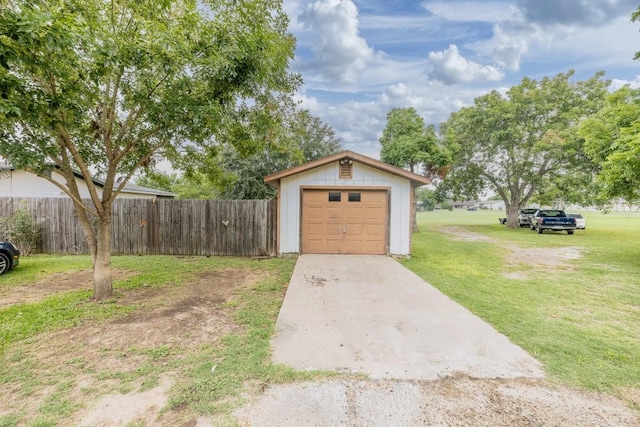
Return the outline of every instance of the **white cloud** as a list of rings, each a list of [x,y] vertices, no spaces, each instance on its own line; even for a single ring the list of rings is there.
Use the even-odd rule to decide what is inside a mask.
[[[629,18],[631,13],[637,6],[637,0],[518,0],[518,6],[529,22],[535,22],[545,24],[556,24],[568,26],[599,26],[618,18],[622,16]]]
[[[360,74],[374,56],[374,51],[359,34],[358,9],[351,0],[318,0],[307,5],[303,13],[299,17],[305,28],[313,30],[315,34],[315,39],[311,48],[315,56],[311,62],[302,64],[303,68],[321,75],[328,80],[352,83],[356,82]]]
[[[629,85],[631,88],[636,89],[640,88],[640,75],[638,75],[634,78],[636,79],[630,80],[612,79],[611,84],[609,88],[611,91],[615,91],[621,88],[626,85]]]
[[[596,57],[604,63],[611,57],[621,58],[620,49],[625,49],[631,39],[624,36],[629,28],[631,0],[519,0],[514,13],[510,19],[494,24],[492,39],[469,44],[465,47],[476,48],[478,53],[490,56],[498,66],[511,71],[519,71],[523,57],[543,57],[545,62],[549,62],[551,55],[557,54],[556,61],[562,61],[567,57]],[[593,55],[594,51],[601,49],[601,55]],[[583,64],[574,64],[577,67]]]
[[[456,45],[450,45],[448,49],[438,52],[429,52],[428,61],[430,68],[427,72],[429,78],[443,83],[449,85],[461,83],[496,81],[501,81],[504,77],[504,73],[499,69],[493,66],[487,65],[482,65],[468,60],[461,55]]]
[[[487,42],[491,56],[495,63],[501,67],[511,71],[518,71],[523,55],[527,54],[530,48],[551,42],[552,38],[549,33],[545,33],[536,25],[526,23],[517,21],[513,21],[494,25],[493,32],[493,37]]]
[[[301,102],[301,107],[307,109],[332,127],[343,141],[343,147],[378,159],[380,148],[379,139],[386,124],[386,115],[393,108],[413,107],[425,120],[426,124],[438,125],[447,120],[451,112],[471,104],[474,98],[485,93],[486,89],[479,88],[473,89],[460,87],[454,93],[448,87],[439,83],[427,82],[415,86],[407,82],[392,84],[382,89],[379,95],[364,101],[349,100],[338,103],[321,102],[315,97],[302,92],[298,94],[297,100]]]
[[[403,99],[411,97],[414,93],[412,88],[403,83],[398,83],[390,86],[384,91],[383,96],[389,99]]]
[[[501,1],[424,1],[421,6],[433,14],[455,22],[499,22],[509,20],[515,12],[515,8],[507,2]]]
[[[633,54],[638,50],[640,40],[637,24],[631,23],[628,17],[621,17],[599,27],[589,27],[583,28],[578,31],[565,31],[561,36],[556,36],[553,42],[546,45],[544,52],[530,52],[534,60],[541,56],[559,62],[566,61],[566,58],[572,58],[571,68],[579,69],[604,70],[622,69],[635,70],[638,66],[638,62],[633,60]]]

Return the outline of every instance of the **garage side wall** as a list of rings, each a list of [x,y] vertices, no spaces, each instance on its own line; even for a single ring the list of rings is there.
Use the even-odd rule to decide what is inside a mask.
[[[279,195],[280,201],[279,226],[279,253],[300,253],[300,223],[301,211],[300,188],[305,186],[328,187],[356,187],[362,189],[369,187],[388,187],[390,194],[390,217],[389,250],[392,255],[408,255],[410,251],[410,225],[411,189],[410,181],[405,179],[356,162],[353,163],[352,179],[339,179],[339,164],[336,162],[292,175],[281,179]]]

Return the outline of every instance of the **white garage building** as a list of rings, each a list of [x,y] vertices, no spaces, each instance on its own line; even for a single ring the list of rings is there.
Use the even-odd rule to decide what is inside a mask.
[[[352,254],[378,254],[409,255],[411,247],[411,213],[414,208],[414,188],[431,183],[429,179],[352,151],[344,151],[339,153],[267,176],[264,182],[278,189],[278,250],[279,254],[296,253]]]

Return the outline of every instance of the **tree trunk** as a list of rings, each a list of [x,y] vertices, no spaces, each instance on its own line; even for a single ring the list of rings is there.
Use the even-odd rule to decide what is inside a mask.
[[[96,261],[97,245],[96,233],[92,226],[90,218],[88,214],[80,203],[74,201],[74,205],[76,213],[85,237],[92,260],[93,265]]]
[[[94,285],[94,293],[93,298],[96,300],[102,300],[112,296],[111,263],[111,250],[110,245],[111,231],[111,216],[110,209],[104,213],[98,224],[97,243],[97,248],[96,255],[93,267]]]
[[[507,217],[507,227],[512,228],[518,228],[519,226],[518,220],[519,206],[516,204],[509,204],[505,206]]]

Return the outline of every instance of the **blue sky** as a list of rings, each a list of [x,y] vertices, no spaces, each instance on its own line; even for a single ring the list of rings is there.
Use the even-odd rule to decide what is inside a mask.
[[[631,23],[629,18],[640,2],[629,0],[478,0],[472,1],[422,0],[284,0],[284,7],[291,20],[290,30],[297,39],[296,56],[290,67],[302,75],[305,83],[297,95],[302,107],[309,110],[335,129],[345,148],[379,158],[379,139],[386,123],[386,113],[395,107],[414,107],[427,123],[437,125],[447,119],[450,113],[472,103],[474,98],[494,89],[503,90],[520,82],[525,76],[537,79],[574,69],[578,80],[587,79],[597,71],[605,71],[605,77],[612,80],[612,89],[627,83],[640,87],[640,61],[632,61],[634,53],[640,50],[640,23]]]

